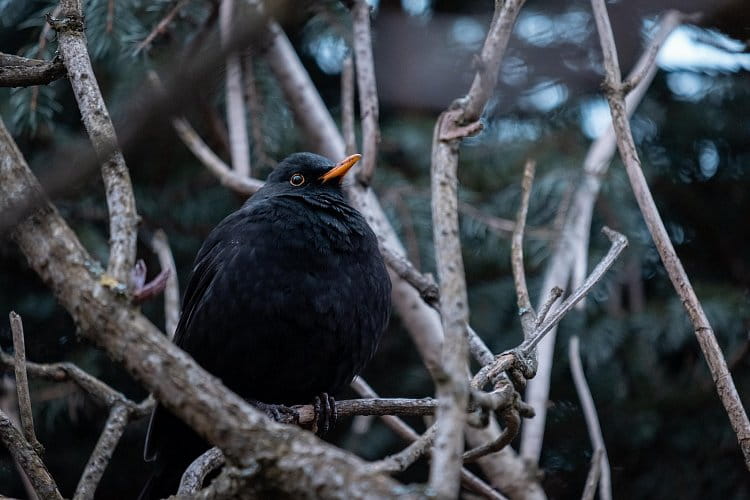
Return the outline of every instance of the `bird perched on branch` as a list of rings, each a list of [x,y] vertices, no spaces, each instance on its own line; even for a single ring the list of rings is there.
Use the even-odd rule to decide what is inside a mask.
[[[342,188],[343,177],[361,156],[353,155],[336,164],[321,156],[309,153],[296,153],[283,160],[268,177],[266,184],[237,211],[225,218],[207,237],[196,257],[184,297],[182,314],[175,335],[175,343],[194,357],[197,362],[235,392],[272,415],[279,405],[307,404],[314,400],[324,410],[323,428],[335,413],[331,395],[344,388],[372,357],[389,319],[391,284],[374,234],[361,214],[346,202]],[[175,493],[183,470],[209,445],[159,404],[151,417],[144,458],[155,462],[153,475],[140,498],[161,498]]]

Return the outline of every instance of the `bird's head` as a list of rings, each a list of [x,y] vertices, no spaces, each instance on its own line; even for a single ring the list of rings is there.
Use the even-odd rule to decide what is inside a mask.
[[[267,178],[265,190],[271,191],[275,195],[293,195],[298,194],[306,197],[321,193],[336,194],[341,195],[341,187],[344,176],[360,159],[361,155],[357,154],[351,155],[336,164],[325,157],[311,153],[295,153],[283,159]]]

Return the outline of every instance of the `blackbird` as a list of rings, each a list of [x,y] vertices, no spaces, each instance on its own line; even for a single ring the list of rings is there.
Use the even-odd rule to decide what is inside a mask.
[[[389,318],[391,283],[378,248],[377,239],[361,214],[347,203],[341,186],[344,175],[361,157],[355,154],[337,164],[313,153],[295,153],[283,160],[269,175],[266,183],[238,210],[224,219],[209,235],[198,252],[184,296],[182,312],[173,341],[238,395],[267,410],[275,405],[307,404],[322,395],[325,407],[334,393],[348,385],[374,354]],[[151,418],[144,454],[146,460],[155,462],[153,473],[140,498],[162,498],[176,492],[182,472],[209,445],[161,405],[157,405]]]

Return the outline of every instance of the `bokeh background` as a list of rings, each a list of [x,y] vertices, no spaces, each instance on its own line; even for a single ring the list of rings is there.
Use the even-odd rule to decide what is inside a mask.
[[[559,329],[542,460],[543,485],[550,498],[579,498],[592,450],[568,368],[567,341],[573,333],[581,336],[584,364],[600,418],[611,464],[615,498],[750,499],[750,478],[684,311],[669,282],[637,208],[618,158],[607,173],[593,216],[590,258],[593,263],[609,246],[597,232],[605,224],[627,234],[631,246],[587,301],[585,311],[571,312]],[[645,172],[672,239],[712,323],[746,406],[750,404],[750,119],[750,10],[745,0],[631,1],[608,2],[623,71],[629,71],[662,12],[671,7],[704,14],[699,24],[681,27],[671,36],[658,59],[660,71],[631,122]],[[600,91],[602,59],[588,1],[529,0],[520,15],[479,135],[463,142],[460,165],[461,228],[473,326],[495,352],[515,346],[521,339],[509,262],[509,235],[502,225],[516,210],[522,166],[527,157],[538,161],[537,178],[532,195],[526,253],[532,298],[538,296],[541,277],[555,242],[558,216],[578,178],[587,149],[608,123],[608,109]],[[432,127],[439,112],[469,88],[474,60],[492,16],[491,1],[383,0],[375,3],[373,30],[382,135],[374,188],[416,265],[426,272],[435,269],[430,230],[429,168]],[[137,46],[177,2],[170,0],[86,0],[85,5],[89,45],[99,82],[115,121],[126,114],[145,87],[147,69],[158,69],[214,34],[217,2],[191,0],[148,48]],[[141,221],[141,242],[161,228],[169,237],[181,282],[185,284],[196,249],[213,226],[243,202],[207,172],[168,128],[143,129],[146,146],[128,155]],[[144,390],[103,353],[77,337],[75,326],[5,234],[0,240],[0,347],[12,348],[7,313],[13,309],[24,317],[28,359],[41,362],[69,360],[135,398],[146,396]],[[64,495],[71,495],[107,414],[71,385],[31,382],[38,436],[47,449],[45,458]],[[68,144],[81,145],[81,120],[67,81],[41,87],[0,90],[0,113],[36,173],[48,172]],[[349,53],[350,15],[339,2],[308,2],[284,23],[286,30],[334,117],[339,117],[341,60]],[[265,177],[277,160],[292,152],[313,148],[296,132],[293,117],[262,58],[253,61],[263,111],[248,117],[262,132],[262,143],[252,143],[254,176]],[[394,318],[377,356],[364,375],[383,396],[431,395],[431,381],[398,318]],[[57,3],[45,0],[0,0],[0,51],[48,59],[56,52],[54,33],[43,30],[45,16]],[[107,217],[101,181],[94,175],[54,202],[91,252],[106,262]],[[146,421],[129,426],[99,489],[98,498],[133,498],[146,478],[141,452]],[[195,89],[193,107],[184,111],[217,154],[228,160],[222,74],[210,86]],[[377,421],[364,434],[344,421],[330,439],[372,460],[403,445]],[[25,496],[8,452],[0,449],[0,494]],[[160,298],[142,306],[156,324],[164,324]],[[153,276],[159,263],[146,244],[138,249]],[[405,481],[424,481],[427,468],[421,463],[402,476]]]

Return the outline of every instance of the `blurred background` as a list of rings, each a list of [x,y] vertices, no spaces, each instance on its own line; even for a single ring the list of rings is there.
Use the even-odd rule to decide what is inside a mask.
[[[574,333],[581,337],[584,366],[598,410],[609,456],[616,498],[750,499],[750,478],[682,305],[674,293],[634,201],[621,163],[615,159],[605,178],[592,221],[590,267],[607,251],[608,243],[598,232],[605,224],[627,235],[631,246],[588,298],[585,310],[570,313],[559,329],[542,459],[543,486],[550,498],[579,498],[592,452],[567,362],[567,342]],[[750,10],[744,0],[632,0],[608,2],[623,72],[630,71],[661,14],[671,7],[704,14],[698,25],[685,25],[674,32],[658,57],[659,72],[631,122],[647,178],[672,239],[712,323],[746,407],[750,404],[750,119]],[[603,77],[599,45],[588,1],[529,0],[518,18],[494,94],[483,117],[484,131],[462,143],[460,166],[461,228],[473,326],[496,353],[516,345],[522,340],[510,270],[508,219],[514,219],[524,159],[533,157],[538,163],[525,250],[531,296],[536,297],[559,227],[558,214],[568,201],[590,144],[609,123],[609,110],[599,88]],[[469,89],[475,60],[492,16],[492,1],[374,0],[373,38],[382,135],[374,188],[415,264],[424,271],[434,271],[430,216],[429,169],[432,128],[439,112]],[[159,69],[216,34],[217,1],[89,0],[85,1],[88,43],[99,82],[115,123],[131,109],[145,87],[147,69]],[[157,125],[143,131],[146,146],[127,155],[142,223],[139,251],[152,276],[159,271],[158,260],[146,244],[156,229],[164,229],[171,243],[181,283],[185,283],[195,252],[212,227],[244,201],[221,185],[190,153],[171,130]],[[136,399],[146,395],[142,388],[102,352],[77,338],[75,326],[6,236],[0,242],[0,346],[8,352],[12,345],[7,313],[13,309],[24,317],[28,359],[39,362],[70,361]],[[107,414],[72,385],[31,382],[38,437],[47,449],[45,459],[64,496],[71,495]],[[47,173],[66,145],[83,143],[80,116],[66,79],[47,86],[0,90],[0,113],[36,173]],[[351,17],[342,3],[309,2],[283,25],[335,119],[340,118],[340,76],[343,59],[349,54]],[[262,56],[252,61],[260,110],[248,116],[254,176],[263,178],[287,153],[314,148],[296,132],[292,116]],[[363,376],[384,396],[420,397],[432,394],[432,383],[398,317],[393,319],[380,351]],[[58,46],[43,17],[57,5],[48,0],[0,0],[0,51],[51,60]],[[106,262],[108,226],[101,179],[95,174],[54,202],[90,252]],[[129,426],[98,491],[98,498],[133,498],[148,471],[141,459],[145,420]],[[207,87],[195,89],[193,106],[185,112],[206,142],[225,160],[229,160],[222,73]],[[372,460],[398,450],[403,444],[376,420],[366,433],[342,421],[330,440]],[[8,452],[0,449],[1,493],[24,498],[24,491]],[[156,325],[164,325],[162,303],[160,297],[142,306]],[[148,44],[141,43],[178,3],[182,4],[171,22]],[[406,481],[425,481],[427,468],[423,462],[400,477]]]

